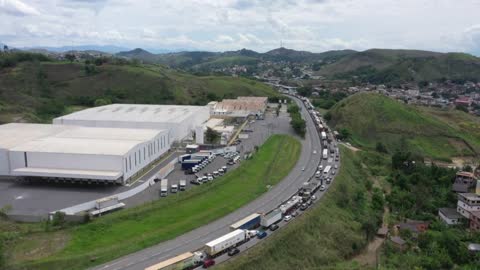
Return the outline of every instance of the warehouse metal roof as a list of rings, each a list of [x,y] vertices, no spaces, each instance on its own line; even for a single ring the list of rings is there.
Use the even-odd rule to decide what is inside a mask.
[[[154,122],[161,123],[165,122],[170,123],[177,123],[182,121],[194,114],[201,112],[209,113],[208,107],[204,106],[167,105],[154,105],[132,104],[111,104],[108,105],[87,109],[56,118],[54,121],[55,123],[62,120],[74,120],[113,121],[119,121],[123,122],[127,121],[134,122]]]
[[[49,137],[42,138],[30,141],[10,149],[12,151],[31,152],[54,153],[88,154],[103,155],[123,155],[133,148],[144,141],[126,140],[106,140],[69,138]]]
[[[76,126],[62,125],[32,124],[22,124],[12,124],[0,125],[0,148],[4,148],[13,151],[56,153],[88,154],[107,155],[121,155],[125,154],[138,144],[154,139],[159,134],[167,131],[163,130],[111,128],[97,128]]]

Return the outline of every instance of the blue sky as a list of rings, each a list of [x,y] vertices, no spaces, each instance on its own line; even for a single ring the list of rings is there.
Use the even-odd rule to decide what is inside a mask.
[[[247,48],[263,52],[280,46],[281,40],[285,47],[316,52],[337,49],[350,49],[363,50],[371,48],[389,48],[468,52],[480,55],[480,0],[275,0],[178,0],[174,1],[146,0],[0,0],[0,42],[17,47],[49,46],[110,45],[132,48],[139,47],[147,48],[190,49],[221,51]]]

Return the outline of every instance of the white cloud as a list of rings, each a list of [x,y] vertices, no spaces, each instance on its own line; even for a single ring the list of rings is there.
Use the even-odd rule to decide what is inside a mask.
[[[37,9],[33,7],[18,0],[0,0],[0,12],[15,16],[39,15],[40,14]]]
[[[286,47],[301,50],[319,51],[350,48],[360,50],[372,47],[383,48],[406,48],[430,50],[480,52],[477,14],[480,7],[480,0],[306,0],[193,0],[171,1],[139,0],[28,0],[0,0],[0,42],[15,46],[50,46],[96,44],[109,44],[126,47],[174,48],[210,50],[233,50],[245,47],[259,51],[266,51],[279,46],[281,40]]]

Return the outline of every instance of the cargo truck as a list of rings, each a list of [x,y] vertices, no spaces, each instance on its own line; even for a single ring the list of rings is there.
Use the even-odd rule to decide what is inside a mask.
[[[253,229],[259,226],[260,224],[261,219],[261,215],[257,213],[254,213],[242,219],[235,223],[230,226],[230,230],[233,231],[239,229],[243,229],[248,230]]]
[[[285,214],[291,211],[295,207],[302,202],[302,197],[298,196],[293,196],[291,200],[288,201],[284,204],[280,206],[280,209],[283,214]]]
[[[181,191],[185,191],[186,189],[186,180],[180,180],[179,183],[179,190]]]
[[[172,184],[171,187],[170,191],[172,192],[170,193],[177,193],[178,191],[178,185],[176,184]]]
[[[168,195],[168,179],[163,179],[161,180],[160,195],[162,197],[164,197]]]
[[[206,257],[205,253],[198,251],[193,253],[188,252],[166,260],[151,266],[144,269],[147,270],[172,270],[187,269],[191,269],[197,266],[201,265]]]
[[[195,166],[201,163],[202,160],[198,159],[186,159],[188,160],[184,160],[181,164],[182,164],[182,168],[183,170],[187,170],[191,169]]]
[[[330,165],[329,165],[325,167],[324,172],[323,170],[324,175],[328,175],[329,171],[330,173],[331,167]]]
[[[322,131],[321,134],[321,138],[322,140],[326,140],[327,138],[326,132],[324,131]]]
[[[273,224],[274,224],[282,220],[282,213],[280,209],[276,209],[267,214],[262,216],[261,218],[260,225],[263,227],[267,228]]]
[[[251,231],[238,229],[212,241],[207,243],[204,249],[206,253],[210,256],[214,257],[231,248],[236,246],[241,243],[245,242],[256,235],[257,231]]]
[[[322,156],[322,157],[325,161],[328,157],[328,149],[323,149]]]

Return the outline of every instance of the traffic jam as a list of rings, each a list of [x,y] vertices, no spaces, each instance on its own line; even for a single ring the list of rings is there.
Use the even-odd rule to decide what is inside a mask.
[[[306,181],[303,184],[295,194],[276,208],[267,213],[253,213],[246,217],[230,225],[230,232],[205,244],[201,249],[185,253],[158,263],[148,267],[144,270],[186,269],[209,268],[217,263],[223,262],[256,244],[269,236],[281,227],[285,226],[293,219],[300,215],[317,201],[318,193],[324,192],[331,183],[338,169],[339,159],[339,151],[332,133],[328,128],[318,111],[316,111],[308,99],[303,97],[299,97],[307,109],[315,124],[319,138],[322,142],[322,157],[315,173]]]

